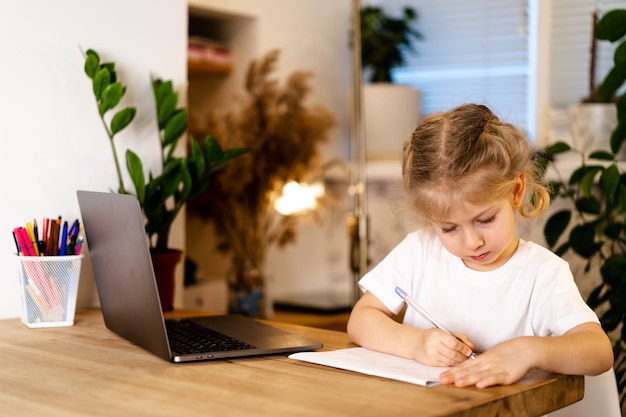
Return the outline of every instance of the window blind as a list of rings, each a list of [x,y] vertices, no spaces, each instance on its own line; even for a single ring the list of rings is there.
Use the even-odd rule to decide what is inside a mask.
[[[601,1],[593,0],[552,0],[552,23],[551,27],[552,35],[550,40],[551,64],[549,83],[551,105],[555,108],[565,108],[570,105],[577,103],[589,95],[589,83],[590,51],[592,39],[592,15],[594,8],[598,8],[600,15],[616,8],[626,8],[626,0],[605,0]],[[612,66],[613,59],[614,45],[606,41],[598,41],[597,46],[596,75],[595,83],[599,84]]]
[[[406,66],[393,70],[393,82],[411,85],[420,90],[423,96],[422,114],[426,114],[447,109],[466,102],[476,102],[486,104],[501,117],[523,128],[527,125],[528,48],[527,43],[528,5],[526,0],[480,0],[469,2],[462,0],[440,0],[436,2],[424,0],[413,0],[409,3],[420,15],[414,27],[423,34],[423,40],[415,43],[416,55],[408,54]]]

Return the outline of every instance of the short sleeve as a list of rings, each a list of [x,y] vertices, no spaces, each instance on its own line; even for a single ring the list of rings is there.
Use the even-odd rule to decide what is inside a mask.
[[[549,267],[543,268],[543,272],[537,279],[532,299],[532,323],[535,333],[541,336],[562,335],[574,327],[587,322],[600,323],[597,315],[584,301],[576,284],[568,264],[563,260],[558,258],[550,262]]]

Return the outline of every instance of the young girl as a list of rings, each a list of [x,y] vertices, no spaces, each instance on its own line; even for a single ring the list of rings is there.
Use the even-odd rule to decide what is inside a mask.
[[[549,194],[537,180],[526,139],[512,125],[502,122],[486,106],[470,104],[424,118],[405,144],[403,152],[403,188],[409,199],[410,207],[430,226],[411,233],[359,282],[364,293],[353,309],[348,324],[348,333],[352,340],[363,347],[412,359],[428,365],[452,367],[440,375],[440,383],[480,387],[514,383],[533,368],[565,374],[599,375],[612,367],[613,356],[609,339],[600,326],[597,316],[584,302],[576,286],[567,263],[544,247],[515,237],[515,216],[536,217],[549,206]],[[404,308],[404,301],[395,292],[396,286],[403,290],[454,336],[434,327],[431,322],[409,307],[401,324],[392,318]],[[477,358],[468,359],[474,350]]]

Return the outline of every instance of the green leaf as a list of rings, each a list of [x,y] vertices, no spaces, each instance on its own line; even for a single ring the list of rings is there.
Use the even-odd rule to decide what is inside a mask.
[[[544,235],[549,248],[553,248],[556,244],[560,237],[567,227],[570,221],[571,217],[571,212],[568,210],[563,210],[553,214],[547,221],[544,227]]]
[[[220,169],[233,159],[251,151],[247,148],[235,148],[224,151],[216,139],[210,135],[205,138],[204,145],[204,151],[208,168],[207,174],[210,174]]]
[[[609,292],[603,292],[605,286],[604,284],[600,284],[591,292],[587,300],[588,305],[593,309],[595,309],[608,300],[608,296]]]
[[[136,191],[136,195],[142,207],[144,206],[145,196],[145,179],[143,171],[143,167],[142,163],[140,159],[134,152],[129,149],[126,153],[126,164],[128,172],[134,185]]]
[[[182,179],[182,170],[181,172],[183,161],[181,158],[176,158],[169,161],[165,166],[160,178],[164,179],[162,182],[162,188],[163,196],[164,200],[170,196],[173,196],[174,194],[180,186]]]
[[[616,150],[613,152],[618,153],[622,146],[626,138],[626,119],[618,120],[618,124],[614,130],[611,135],[610,142],[611,149]]]
[[[571,175],[569,180],[569,184],[570,186],[578,184],[581,180],[583,176],[586,171],[586,167],[582,166],[574,170]]]
[[[621,66],[626,65],[626,42],[623,42],[619,44],[615,50],[613,59],[615,67],[616,66]],[[623,23],[626,25],[626,22]]]
[[[566,152],[571,150],[571,149],[570,145],[564,142],[557,142],[555,143],[550,145],[545,148],[545,152],[551,155],[555,155]]]
[[[601,274],[604,282],[608,284],[615,289],[626,288],[626,256],[619,254],[614,254],[605,260],[600,269]]]
[[[224,153],[223,160],[227,160],[227,161],[239,156],[247,153],[250,152],[250,148],[230,148],[232,149],[227,149]]]
[[[589,258],[598,252],[602,244],[595,242],[595,224],[582,224],[584,225],[579,225],[573,228],[570,234],[570,243],[573,250],[578,254],[584,258]]]
[[[149,236],[159,232],[164,223],[166,207],[165,209],[164,199],[161,195],[160,182],[156,179],[148,182],[146,186],[143,208],[144,213],[147,219],[146,227],[146,231]]]
[[[101,68],[105,68],[109,71],[110,75],[110,82],[112,83],[117,82],[117,75],[115,69],[115,63],[111,62],[107,63],[101,63]]]
[[[163,129],[168,121],[175,111],[178,99],[177,93],[173,93],[165,96],[157,102],[158,114],[158,120],[159,128]]]
[[[626,340],[626,325],[625,323],[621,323],[623,324],[622,326],[621,333],[622,341]],[[620,391],[622,394],[623,396],[624,391],[623,387]],[[622,364],[624,363],[624,359],[626,359],[626,358],[623,357],[622,360]],[[622,377],[624,374],[625,373],[622,373]],[[626,372],[626,369],[625,371],[622,372]],[[622,320],[624,320],[623,318]]]
[[[112,134],[114,135],[124,129],[133,119],[136,112],[136,108],[128,107],[116,113],[113,117],[111,121],[111,126],[110,126]]]
[[[623,311],[616,307],[614,308],[610,308],[602,315],[600,319],[602,324],[603,329],[607,332],[610,332],[616,329],[621,322],[624,315]]]
[[[114,108],[120,101],[124,93],[124,89],[121,83],[117,82],[107,86],[102,92],[102,96],[101,103],[99,107],[101,114],[105,114],[109,110]]]
[[[583,213],[596,214],[596,215],[600,213],[601,207],[600,203],[597,198],[592,196],[587,197],[582,197],[576,200],[575,203],[576,208]]]
[[[608,12],[601,18],[596,27],[596,37],[601,40],[607,40],[611,42],[614,42],[622,38],[626,33],[626,10],[620,9],[616,9]]]
[[[617,117],[618,123],[622,123],[626,122],[626,94],[622,94],[619,98],[616,104],[617,112]]]
[[[618,200],[619,205],[618,207],[618,211],[620,214],[626,212],[626,187],[625,185],[620,183],[619,187]]]
[[[206,169],[206,165],[204,155],[200,146],[192,135],[190,138],[191,149],[189,154],[188,159],[191,163],[189,167],[195,176],[197,178],[201,177]]]
[[[110,84],[110,73],[108,69],[104,68],[98,70],[95,75],[93,79],[93,91],[97,101],[101,100],[102,93],[106,87]]]
[[[168,96],[172,94],[173,90],[173,85],[171,81],[164,82],[158,78],[153,81],[153,87],[155,99],[158,107],[160,106],[163,100]]]
[[[204,151],[206,159],[208,164],[211,165],[218,162],[222,159],[224,152],[220,145],[217,141],[213,136],[208,135],[205,139],[204,144]]]
[[[607,102],[611,101],[612,97],[624,82],[626,78],[626,68],[622,66],[614,66],[605,77],[600,87],[599,93],[601,101]]]
[[[100,67],[100,59],[97,53],[93,49],[88,49],[86,53],[86,57],[84,66],[84,70],[88,77],[93,80],[96,74]]]
[[[602,173],[599,180],[599,186],[602,193],[609,202],[613,201],[620,179],[620,174],[617,166],[614,164],[606,168]]]
[[[569,180],[569,185],[572,186],[580,183],[579,188],[582,188],[583,181],[587,181],[591,180],[591,184],[587,184],[587,186],[593,185],[593,179],[598,172],[603,171],[604,167],[600,165],[583,165],[578,168],[574,170]]]
[[[559,256],[562,257],[571,247],[572,246],[568,243],[570,242],[565,242],[554,250],[554,253]]]
[[[606,151],[601,150],[597,150],[592,152],[591,152],[588,157],[590,159],[609,161],[613,161],[615,159],[615,155],[613,153]]]
[[[179,190],[177,201],[186,201],[192,191],[193,184],[193,180],[191,176],[187,165],[185,160],[181,158],[180,172],[182,184],[182,190]]]
[[[580,191],[583,196],[588,197],[591,195],[591,192],[597,172],[603,170],[601,167],[597,169],[587,169],[580,182]]]
[[[178,139],[180,138],[187,128],[187,112],[182,109],[178,111],[168,120],[163,133],[163,147],[167,146],[171,144],[175,144]]]
[[[605,227],[603,231],[604,235],[608,237],[609,239],[616,240],[618,239],[623,229],[623,225],[620,223],[613,223]]]

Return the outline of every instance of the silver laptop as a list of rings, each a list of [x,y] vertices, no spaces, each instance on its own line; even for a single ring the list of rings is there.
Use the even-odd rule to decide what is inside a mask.
[[[105,325],[112,331],[158,356],[173,362],[185,362],[284,353],[321,349],[322,343],[286,332],[248,317],[236,315],[203,316],[186,319],[164,320],[144,227],[144,218],[138,201],[135,196],[122,194],[86,191],[79,190],[77,195]],[[196,338],[193,342],[179,340],[181,333],[187,338]],[[189,332],[197,335],[188,337]]]

